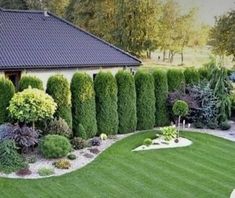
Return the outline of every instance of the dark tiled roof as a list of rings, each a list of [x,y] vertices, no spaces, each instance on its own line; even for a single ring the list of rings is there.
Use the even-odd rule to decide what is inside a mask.
[[[50,13],[45,18],[43,11],[26,11],[6,10],[0,9],[0,70],[13,69],[42,68],[61,68],[81,67],[122,66],[139,66],[141,63],[138,59],[89,33],[54,15]]]

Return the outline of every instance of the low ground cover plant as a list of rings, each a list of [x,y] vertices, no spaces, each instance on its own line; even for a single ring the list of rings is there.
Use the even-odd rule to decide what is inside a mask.
[[[49,176],[54,174],[54,169],[53,168],[43,167],[39,169],[38,169],[37,173],[41,176]]]
[[[68,169],[72,166],[71,165],[70,161],[69,161],[65,159],[61,159],[53,163],[54,166],[59,169]]]
[[[71,142],[73,149],[77,150],[82,149],[86,147],[86,141],[83,139],[79,137],[74,137],[71,141]]]

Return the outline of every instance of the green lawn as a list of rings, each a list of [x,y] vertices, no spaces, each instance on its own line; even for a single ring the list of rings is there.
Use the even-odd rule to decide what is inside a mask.
[[[181,135],[188,138],[194,142],[192,146],[183,148],[137,152],[134,153],[130,150],[143,143],[142,142],[145,137],[154,137],[155,132],[152,131],[133,135],[117,143],[103,153],[93,162],[84,168],[69,174],[63,176],[37,180],[22,180],[0,179],[0,197],[5,198],[38,198],[36,197],[45,198],[96,197],[132,197],[189,198],[228,198],[231,192],[235,187],[235,143],[208,135],[196,133],[182,132]]]

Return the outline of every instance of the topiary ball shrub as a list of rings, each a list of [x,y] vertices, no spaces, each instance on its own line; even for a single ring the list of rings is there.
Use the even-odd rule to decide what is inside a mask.
[[[39,90],[44,90],[43,86],[43,82],[38,78],[34,76],[25,76],[21,77],[21,78],[19,82],[18,89],[20,92],[24,90],[25,89],[30,88],[28,87],[34,88],[41,89]]]
[[[59,117],[60,118],[55,118],[49,122],[48,126],[46,128],[46,133],[49,134],[55,134],[64,136],[68,138],[70,138],[72,135],[72,131],[65,120]]]
[[[104,133],[104,132],[109,135],[112,134],[117,134],[118,130],[118,122],[117,101],[117,87],[116,80],[112,74],[110,73],[100,72],[96,75],[94,83],[96,96],[96,115],[98,130],[98,134]]]
[[[79,133],[79,123],[83,126],[86,133],[86,138],[90,138],[95,136],[97,132],[96,111],[95,97],[95,93],[92,79],[88,74],[84,73],[78,73],[78,72],[73,75],[71,82],[72,105],[73,127],[73,132],[75,136],[80,136]]]
[[[226,121],[222,122],[221,122],[219,126],[221,130],[229,130],[231,127],[231,125]]]
[[[17,148],[14,141],[10,140],[5,140],[0,142],[0,172],[6,173],[10,173],[26,167],[27,167],[27,164],[22,157],[17,151]]]
[[[12,82],[9,80],[2,77],[0,79],[0,124],[1,124],[8,121],[9,119],[9,112],[7,108],[9,105],[9,103],[15,92],[15,88]]]
[[[82,149],[86,147],[86,141],[83,139],[79,137],[74,137],[71,141],[71,143],[74,149],[77,150]]]
[[[174,114],[174,115],[184,117],[182,116],[186,116],[188,114],[189,110],[188,104],[184,101],[180,100],[177,100],[174,104],[172,109]]]
[[[138,71],[135,75],[136,94],[137,98],[137,103],[136,101],[137,109],[137,129],[140,130],[152,129],[154,127],[155,123],[155,102],[154,85],[154,81],[153,76],[149,73],[144,72],[142,71]]]
[[[121,133],[125,133],[132,132],[136,130],[137,121],[136,112],[136,98],[135,81],[133,76],[130,72],[121,70],[115,76],[116,78],[118,90],[118,113],[119,123],[118,132]]]
[[[180,90],[178,91],[183,91],[184,93],[185,87],[185,78],[182,70],[178,69],[169,69],[167,73],[168,85],[169,92],[175,91]]]
[[[66,157],[70,160],[75,160],[77,158],[75,154],[70,154]]]
[[[170,123],[168,110],[167,106],[168,90],[167,73],[163,70],[157,69],[159,70],[154,71],[153,73],[155,88],[155,95],[156,101],[155,108],[156,106],[155,119],[155,125],[158,126],[164,126]]]
[[[52,97],[47,94],[43,91],[38,89],[33,88],[28,88],[21,92],[16,93],[11,100],[8,109],[12,118],[20,122],[25,123],[29,123],[43,120],[48,118],[52,118],[57,106]]]
[[[152,143],[152,139],[148,138],[146,138],[143,143],[145,146],[150,146]]]
[[[59,118],[60,117],[64,119],[71,128],[72,126],[72,122],[71,103],[71,97],[70,86],[68,80],[62,75],[59,74],[52,76],[48,79],[46,92],[53,98],[57,105],[57,109],[55,113],[55,117]]]
[[[48,135],[44,137],[40,143],[39,147],[41,152],[42,153],[44,157],[49,158],[58,158],[66,156],[71,150],[71,145],[69,141],[66,137],[58,135]]]
[[[187,85],[194,85],[198,84],[200,80],[200,76],[197,70],[193,67],[189,68],[187,68],[184,70],[185,82]]]

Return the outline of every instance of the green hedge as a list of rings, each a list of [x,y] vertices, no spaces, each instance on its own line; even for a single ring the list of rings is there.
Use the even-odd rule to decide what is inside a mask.
[[[174,90],[179,90],[184,91],[185,89],[185,80],[183,71],[180,69],[169,69],[167,73],[168,84],[168,88],[169,92],[176,91]]]
[[[209,71],[206,67],[202,67],[198,69],[198,73],[199,73],[200,80],[209,80],[209,75],[210,77]]]
[[[200,76],[199,73],[195,68],[191,67],[192,68],[187,68],[184,70],[185,82],[187,85],[193,85],[198,84],[200,80]]]
[[[95,95],[93,83],[92,79],[88,74],[82,73],[78,73],[78,72],[73,75],[73,77],[71,82],[72,104],[73,126],[73,132],[75,136],[84,137],[84,134],[80,134],[80,132],[83,133],[83,131],[79,131],[80,126],[82,125],[86,134],[86,138],[89,138],[95,136],[97,132],[96,114],[95,99]]]
[[[28,88],[30,86],[33,88],[38,88],[36,89],[44,90],[43,86],[43,82],[38,78],[34,76],[25,76],[21,77],[21,78],[19,82],[19,88],[18,86],[19,91],[23,91],[23,90]]]
[[[150,73],[146,73],[142,71],[138,71],[135,75],[136,94],[137,100],[137,129],[139,130],[150,129],[154,127],[155,123],[155,102],[154,85],[154,81],[153,77]]]
[[[125,133],[132,132],[136,130],[137,121],[136,112],[136,98],[135,83],[133,75],[129,72],[125,71],[120,71],[116,74],[116,78],[118,90],[118,111],[119,125],[118,132],[121,133]]]
[[[118,122],[117,101],[117,87],[116,80],[112,74],[110,73],[99,72],[96,76],[94,84],[95,85],[96,99],[96,112],[97,118],[98,134],[104,133],[109,134],[116,134],[118,131]]]
[[[55,113],[55,117],[59,118],[60,117],[64,119],[68,124],[71,128],[72,124],[71,104],[71,95],[69,83],[67,79],[62,75],[58,74],[52,76],[48,79],[46,92],[53,97],[54,100],[57,104],[57,109]]]
[[[162,70],[157,70],[153,72],[153,74],[155,85],[155,92],[156,104],[155,123],[156,126],[164,126],[169,124],[170,123],[169,118],[168,110],[167,106],[168,90],[167,74],[166,71]]]
[[[4,122],[8,121],[8,110],[6,109],[9,105],[9,102],[13,96],[15,92],[15,88],[12,82],[9,80],[2,77],[0,79],[0,124],[4,123]]]

